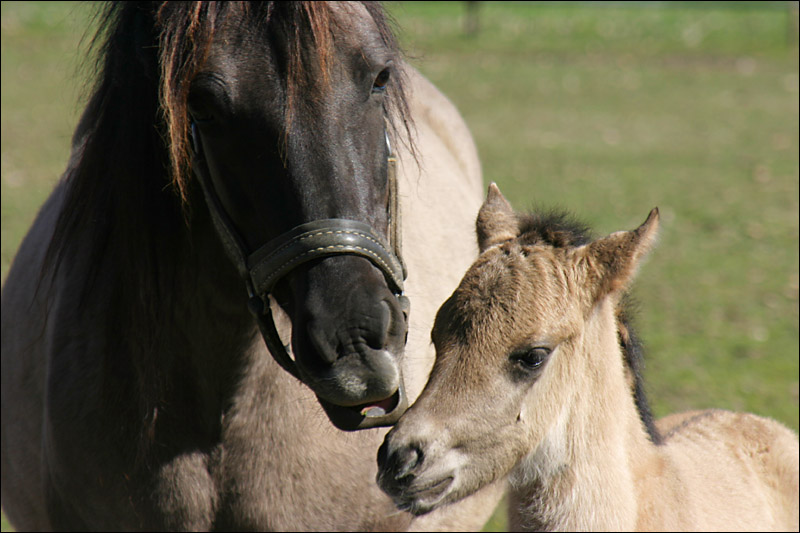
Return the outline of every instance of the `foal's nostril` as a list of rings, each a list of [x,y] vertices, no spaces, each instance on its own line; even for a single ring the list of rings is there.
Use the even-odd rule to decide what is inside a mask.
[[[408,481],[414,469],[422,463],[423,458],[423,454],[420,447],[415,445],[402,446],[390,452],[388,439],[379,447],[377,459],[380,472],[380,477],[386,480],[393,480],[399,482]]]
[[[400,480],[410,475],[413,471],[422,461],[423,456],[421,450],[416,446],[410,446],[401,448],[395,452],[392,458],[394,474],[395,480]]]
[[[377,456],[378,469],[383,469],[387,459],[388,449],[388,444],[385,440],[379,448]]]

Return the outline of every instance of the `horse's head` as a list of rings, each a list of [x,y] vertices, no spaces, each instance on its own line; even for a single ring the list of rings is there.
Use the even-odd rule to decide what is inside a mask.
[[[397,50],[378,7],[358,3],[276,2],[267,4],[223,7],[220,12],[194,14],[197,23],[213,28],[189,37],[196,53],[190,84],[182,95],[178,86],[173,92],[187,101],[188,113],[184,128],[192,132],[185,142],[193,144],[192,169],[202,185],[218,231],[251,291],[251,304],[275,358],[314,391],[333,423],[344,430],[392,424],[406,410],[400,361],[407,330],[406,310],[402,296],[403,269],[393,250],[393,191],[388,176],[389,138],[393,105],[402,108]],[[288,314],[292,322],[291,359],[273,330],[269,294]],[[205,36],[207,46],[196,46]]]
[[[625,285],[654,236],[657,225],[656,211],[637,231],[623,232],[589,243],[584,229],[562,217],[518,217],[493,184],[478,217],[478,235],[481,254],[450,298],[440,307],[432,333],[437,358],[423,393],[388,434],[378,454],[378,482],[400,507],[419,515],[465,497],[510,473],[526,456],[531,457],[531,475],[543,474],[535,469],[553,465],[557,469],[570,461],[566,436],[568,415],[576,397],[588,394],[599,372],[593,364],[622,368],[621,357],[615,366],[597,355],[608,353],[597,342],[617,342],[614,312],[597,311],[598,305]]]

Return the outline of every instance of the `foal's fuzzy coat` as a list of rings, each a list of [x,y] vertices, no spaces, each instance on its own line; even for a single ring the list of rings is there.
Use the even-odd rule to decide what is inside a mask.
[[[629,352],[630,333],[617,314],[620,300],[639,263],[655,240],[658,223],[657,209],[638,230],[616,233],[592,242],[571,238],[560,224],[529,230],[529,219],[517,216],[493,184],[478,217],[477,230],[481,255],[440,310],[432,333],[438,357],[424,392],[387,437],[379,453],[379,482],[400,507],[421,514],[469,495],[486,484],[508,476],[511,483],[510,525],[513,530],[798,530],[798,438],[792,431],[773,421],[753,415],[714,410],[670,415],[652,425]]]

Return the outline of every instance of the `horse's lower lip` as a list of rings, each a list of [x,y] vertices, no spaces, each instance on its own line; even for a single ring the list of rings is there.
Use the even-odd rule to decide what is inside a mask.
[[[341,430],[350,431],[394,425],[407,408],[408,404],[401,378],[401,384],[397,391],[390,397],[382,400],[354,406],[340,406],[318,397],[318,401],[333,424]]]
[[[368,403],[352,408],[358,410],[362,416],[369,418],[383,416],[393,411],[397,406],[399,402],[399,392],[395,392],[392,396],[381,401]]]

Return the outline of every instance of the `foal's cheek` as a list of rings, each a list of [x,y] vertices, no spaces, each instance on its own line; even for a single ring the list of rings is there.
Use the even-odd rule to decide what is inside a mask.
[[[528,421],[527,420],[526,406],[522,405],[519,410],[516,418],[515,423],[519,425],[523,424]]]

